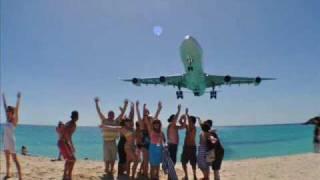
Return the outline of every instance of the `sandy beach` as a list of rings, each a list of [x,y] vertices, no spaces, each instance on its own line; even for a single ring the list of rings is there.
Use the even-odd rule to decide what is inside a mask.
[[[304,155],[299,155],[254,159],[231,161],[224,161],[221,172],[221,179],[226,180],[282,180],[316,180],[320,179],[320,154],[302,154]],[[20,161],[22,164],[24,179],[45,179],[47,180],[60,179],[63,171],[63,161],[55,162],[50,161],[50,158],[44,157],[33,157],[19,156]],[[77,180],[82,179],[96,180],[97,179],[113,179],[109,177],[105,177],[103,171],[104,167],[103,162],[84,160],[78,160],[75,166],[74,174],[73,178]],[[4,156],[1,153],[1,177],[4,177],[5,167]],[[177,164],[176,169],[180,180],[183,176],[183,172],[180,164]],[[12,164],[12,171],[14,175],[13,179],[17,179],[14,164]],[[165,175],[161,172],[161,179],[166,179]],[[202,177],[200,170],[197,171],[198,177]]]

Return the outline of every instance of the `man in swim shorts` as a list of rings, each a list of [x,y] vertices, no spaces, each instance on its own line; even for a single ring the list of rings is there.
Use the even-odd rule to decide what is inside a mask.
[[[71,114],[71,120],[65,124],[61,133],[61,135],[58,142],[58,146],[61,154],[65,160],[65,165],[64,169],[63,180],[67,180],[72,179],[72,173],[73,169],[76,159],[75,154],[75,150],[72,139],[72,136],[76,129],[76,122],[77,122],[79,118],[79,114],[77,111],[73,111]]]
[[[196,142],[195,137],[196,139],[196,129],[195,125],[196,121],[196,117],[188,115],[188,109],[186,109],[186,115],[185,115],[188,121],[188,123],[186,127],[186,134],[183,149],[181,157],[181,161],[182,165],[185,175],[184,179],[188,179],[187,164],[189,161],[192,167],[194,179],[197,179],[196,174],[197,153]]]

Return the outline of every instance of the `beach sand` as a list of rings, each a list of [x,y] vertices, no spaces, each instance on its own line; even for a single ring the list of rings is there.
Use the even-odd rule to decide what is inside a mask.
[[[320,154],[313,154],[308,154],[296,155],[288,156],[254,159],[230,161],[224,161],[221,170],[221,179],[224,180],[320,180]],[[46,180],[61,179],[63,171],[64,162],[61,161],[51,162],[49,158],[43,157],[19,156],[19,158],[23,169],[24,179],[28,180],[35,179],[44,179]],[[105,177],[103,172],[104,168],[103,162],[84,160],[78,160],[76,163],[73,175],[73,179],[86,179],[90,180],[103,179],[113,179],[111,178]],[[1,180],[4,176],[5,168],[5,163],[3,154],[1,154],[1,175],[0,173]],[[177,173],[180,180],[183,176],[183,171],[179,162],[176,166]],[[10,179],[17,179],[16,174],[16,170],[13,162],[11,162],[12,170],[14,177]],[[197,170],[198,178],[202,176],[200,170]],[[163,173],[161,173],[161,179],[166,179]],[[211,171],[211,179],[213,179],[213,174]],[[192,172],[190,166],[188,172]],[[192,177],[190,173],[189,180]]]

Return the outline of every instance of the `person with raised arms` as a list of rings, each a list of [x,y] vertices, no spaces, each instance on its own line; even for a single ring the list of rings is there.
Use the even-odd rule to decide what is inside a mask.
[[[150,112],[149,111],[146,107],[146,104],[144,104],[143,111],[143,116],[142,118],[140,113],[139,106],[139,101],[136,101],[136,108],[138,120],[141,136],[141,141],[138,142],[140,143],[139,145],[141,148],[143,158],[140,169],[141,169],[140,174],[143,176],[148,177],[149,167],[149,148],[150,142],[149,133],[147,127],[147,126],[144,121],[144,119],[148,119],[150,118],[149,116]],[[159,101],[158,106],[158,108],[154,117],[157,118],[158,118],[159,115],[162,108],[162,105]]]
[[[114,166],[115,162],[117,159],[117,150],[116,139],[118,138],[118,134],[120,134],[115,130],[102,130],[103,138],[103,150],[105,166],[105,173],[109,175],[113,175],[114,171]],[[127,108],[128,104],[128,100],[125,100],[124,103],[123,107],[120,107],[120,112],[119,116],[115,119],[115,115],[113,111],[109,111],[108,113],[108,117],[105,117],[103,113],[102,113],[99,105],[100,99],[96,96],[95,101],[96,109],[101,121],[101,125],[104,125],[119,126],[120,120],[124,118],[123,117]]]
[[[197,179],[196,172],[197,154],[196,139],[196,129],[195,125],[197,120],[195,116],[189,116],[188,111],[186,108],[185,115],[188,122],[186,126],[186,132],[183,149],[181,157],[181,161],[185,176],[184,179],[186,180],[188,179],[187,164],[189,161],[192,167],[194,180],[196,180]]]
[[[126,172],[128,176],[132,178],[130,179],[135,179],[136,171],[138,163],[138,158],[135,152],[136,152],[136,146],[135,141],[136,141],[135,137],[134,124],[134,119],[133,121],[134,114],[132,114],[134,111],[134,106],[132,103],[131,108],[131,112],[129,116],[131,118],[125,118],[124,121],[124,125],[123,127],[121,126],[101,125],[102,128],[107,131],[110,130],[115,130],[119,132],[124,136],[126,141],[125,142],[124,148],[126,156]],[[131,168],[131,163],[133,163],[131,176],[130,176]]]
[[[5,156],[6,162],[6,175],[4,179],[7,179],[11,177],[10,170],[10,156],[11,156],[16,166],[18,173],[18,178],[21,180],[22,178],[21,166],[16,154],[16,145],[15,130],[18,125],[19,121],[19,111],[21,98],[21,94],[20,91],[17,95],[17,98],[16,107],[11,106],[7,106],[7,105],[4,93],[3,96],[3,102],[6,114],[7,122],[3,125],[4,131],[4,135],[3,139]]]
[[[177,126],[177,123],[181,109],[181,105],[179,104],[177,109],[178,109],[176,114],[173,114],[169,117],[168,122],[169,124],[167,130],[168,148],[168,150],[170,154],[170,156],[174,164],[176,164],[176,160],[178,147],[179,141],[179,132],[177,131],[184,129],[185,127],[185,123],[182,123],[182,120],[186,118],[183,115],[179,122],[181,123],[179,124],[181,125]]]
[[[158,104],[158,109],[156,114],[154,117],[144,116],[143,120],[147,128],[149,137],[150,138],[149,155],[149,160],[151,167],[151,172],[150,170],[151,178],[152,180],[157,179],[159,179],[159,176],[160,164],[162,160],[163,146],[165,142],[165,138],[164,134],[161,129],[162,125],[160,120],[158,118],[162,105],[160,101]],[[147,111],[146,104],[144,106],[144,111]]]
[[[118,147],[118,154],[119,158],[118,165],[118,177],[126,172],[127,168],[126,152],[125,151],[126,138],[121,132],[120,134],[120,138],[118,142],[117,149]],[[129,119],[134,120],[134,105],[132,102],[131,104],[129,116]],[[125,122],[124,120],[126,119],[124,115],[124,119],[121,119],[120,121],[120,125],[121,127],[125,127]]]

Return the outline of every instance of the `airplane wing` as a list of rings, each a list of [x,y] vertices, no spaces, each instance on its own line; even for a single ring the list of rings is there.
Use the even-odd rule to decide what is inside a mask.
[[[137,78],[127,79],[123,79],[123,81],[130,82],[131,82],[135,85],[140,86],[141,84],[150,85],[168,85],[181,87],[185,88],[186,86],[183,75],[178,75],[180,76],[161,76],[158,78]]]
[[[235,84],[239,85],[244,84],[253,84],[258,85],[262,82],[260,81],[269,80],[275,80],[275,78],[265,78],[257,77],[253,78],[249,77],[235,77],[228,75],[224,76],[214,75],[208,75],[208,74],[205,76],[206,80],[206,86],[209,87],[225,85],[230,85]]]

